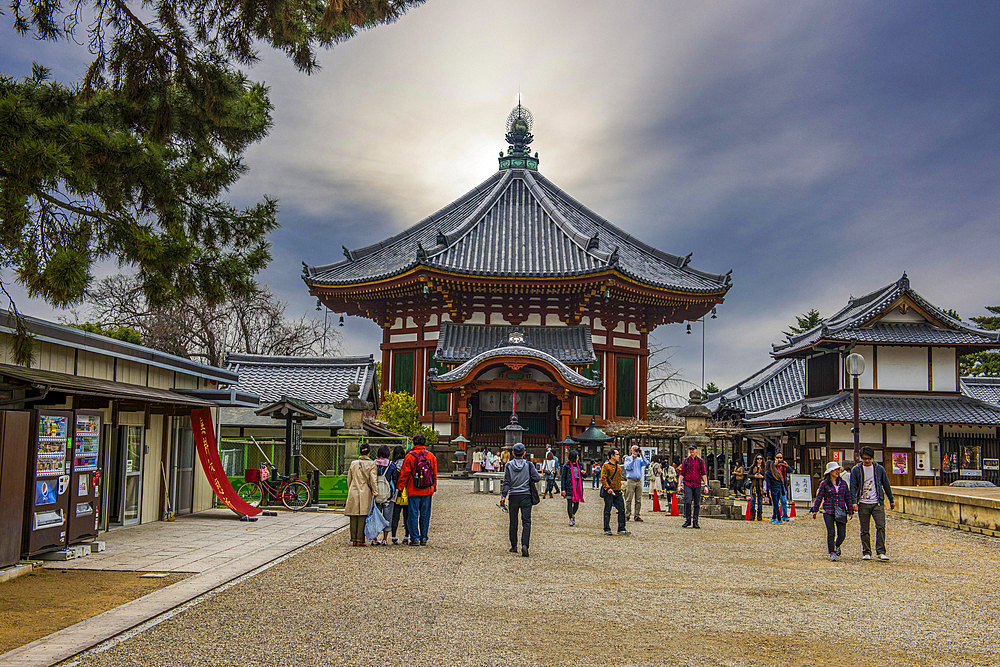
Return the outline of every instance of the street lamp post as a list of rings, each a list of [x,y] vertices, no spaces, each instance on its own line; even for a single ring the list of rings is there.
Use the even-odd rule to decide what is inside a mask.
[[[853,421],[854,447],[854,461],[857,462],[860,458],[859,454],[860,444],[859,413],[859,376],[863,374],[865,369],[865,359],[860,353],[851,353],[846,359],[846,368],[848,373],[852,378],[853,400]]]
[[[701,351],[702,355],[701,366],[701,389],[704,394],[705,390],[705,351],[706,343],[705,320],[704,316],[696,321],[701,322],[703,326],[702,328],[703,334],[702,347]],[[711,319],[717,319],[717,312],[714,306],[711,311]],[[691,333],[691,325],[687,324],[686,332],[689,336]]]

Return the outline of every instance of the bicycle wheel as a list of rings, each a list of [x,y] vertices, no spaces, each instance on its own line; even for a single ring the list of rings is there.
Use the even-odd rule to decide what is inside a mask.
[[[260,505],[262,497],[262,492],[261,487],[256,483],[248,482],[241,485],[238,490],[237,493],[240,498],[252,506],[257,507]]]
[[[282,502],[289,510],[299,510],[309,504],[311,499],[311,492],[307,484],[299,480],[295,480],[288,483],[282,490]]]

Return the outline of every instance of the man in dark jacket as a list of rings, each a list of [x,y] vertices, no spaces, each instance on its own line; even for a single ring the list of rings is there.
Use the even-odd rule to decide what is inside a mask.
[[[542,478],[533,464],[524,458],[525,446],[521,443],[516,443],[513,447],[513,459],[505,466],[501,489],[500,507],[507,506],[509,497],[509,528],[510,552],[517,553],[517,542],[518,534],[517,521],[518,511],[520,511],[522,527],[521,544],[521,556],[529,557],[529,546],[531,522],[531,499],[530,484],[535,484]]]
[[[872,556],[870,540],[870,522],[874,518],[876,526],[876,555],[879,560],[888,561],[885,544],[885,524],[884,501],[887,496],[892,510],[896,507],[887,474],[883,466],[874,462],[874,450],[867,446],[860,449],[861,463],[854,466],[850,474],[850,489],[854,511],[858,513],[863,555],[863,560],[871,560]]]

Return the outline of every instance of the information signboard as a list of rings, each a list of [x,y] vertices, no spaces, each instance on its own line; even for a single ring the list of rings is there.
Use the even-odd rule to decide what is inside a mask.
[[[791,500],[797,502],[799,501],[808,502],[813,502],[812,479],[810,475],[802,474],[790,474],[791,494]]]

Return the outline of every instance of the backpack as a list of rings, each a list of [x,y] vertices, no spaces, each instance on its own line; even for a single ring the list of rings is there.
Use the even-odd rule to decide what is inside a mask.
[[[389,465],[385,466],[385,470],[377,476],[377,493],[375,497],[375,504],[382,505],[389,502],[393,499],[394,493],[391,485],[387,478],[387,474],[389,469]]]
[[[421,451],[413,453],[415,460],[414,471],[412,477],[415,488],[422,489],[426,489],[432,487],[435,483],[435,474],[430,461],[427,456],[426,451]]]

